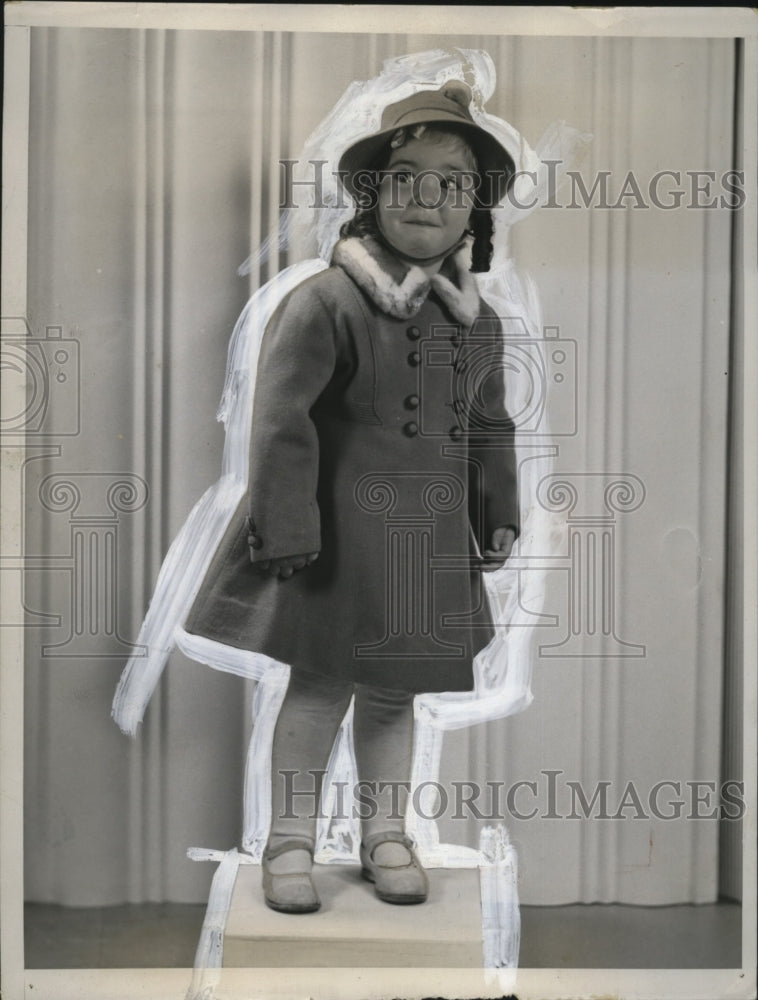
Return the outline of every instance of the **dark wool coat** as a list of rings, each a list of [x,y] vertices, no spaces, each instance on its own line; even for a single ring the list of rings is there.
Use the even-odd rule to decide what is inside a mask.
[[[501,328],[491,308],[479,298],[463,249],[431,281],[417,268],[404,265],[370,237],[345,239],[337,245],[331,267],[300,284],[279,306],[265,332],[257,372],[251,440],[249,487],[210,566],[185,626],[186,630],[240,648],[257,651],[302,670],[358,682],[413,691],[471,690],[473,684],[472,659],[493,636],[477,553],[489,546],[496,527],[519,524],[512,424],[505,410]],[[319,559],[287,580],[269,576],[256,564],[272,558],[318,551]]]

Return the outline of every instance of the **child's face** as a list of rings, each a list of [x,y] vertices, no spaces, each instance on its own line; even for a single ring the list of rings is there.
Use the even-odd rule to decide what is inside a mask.
[[[403,146],[393,150],[379,186],[378,221],[385,239],[400,252],[419,261],[441,255],[457,244],[468,225],[473,204],[473,191],[476,179],[470,168],[471,160],[464,148],[452,138],[442,136],[437,142],[427,142],[411,137]]]

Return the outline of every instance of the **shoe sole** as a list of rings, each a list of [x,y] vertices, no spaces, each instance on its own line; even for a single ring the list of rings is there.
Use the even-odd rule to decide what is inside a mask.
[[[321,906],[320,902],[313,904],[282,904],[272,901],[268,897],[264,897],[267,906],[275,911],[288,914],[303,914],[312,913],[318,911]]]
[[[383,892],[377,888],[376,883],[374,878],[368,869],[362,868],[361,873],[362,877],[368,882],[373,884],[375,888],[375,893],[379,899],[385,902],[397,905],[411,905],[423,903],[427,900],[429,894],[395,894]]]

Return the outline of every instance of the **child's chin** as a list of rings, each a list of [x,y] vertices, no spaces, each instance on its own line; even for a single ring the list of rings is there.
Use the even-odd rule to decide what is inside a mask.
[[[429,259],[444,251],[444,247],[439,247],[436,240],[422,239],[410,241],[406,241],[405,245],[396,247],[406,256],[420,260]]]

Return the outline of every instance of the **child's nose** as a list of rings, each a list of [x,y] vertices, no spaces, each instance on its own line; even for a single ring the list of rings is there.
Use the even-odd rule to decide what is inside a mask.
[[[439,208],[446,198],[442,187],[441,178],[435,171],[428,171],[417,176],[416,191],[416,202],[420,207],[432,209]]]

